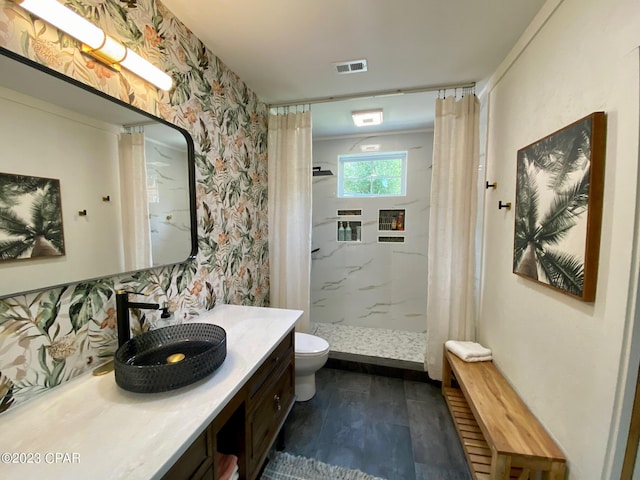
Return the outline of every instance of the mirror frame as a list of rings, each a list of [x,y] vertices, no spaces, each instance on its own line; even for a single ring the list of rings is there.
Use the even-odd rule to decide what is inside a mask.
[[[45,286],[30,290],[13,292],[5,294],[0,291],[0,299],[14,297],[85,282],[90,282],[108,278],[118,277],[144,271],[159,269],[169,266],[183,264],[195,260],[198,250],[197,211],[196,204],[195,153],[193,140],[190,133],[185,129],[109,95],[93,87],[36,62],[5,48],[0,45],[0,54],[58,79],[130,110],[138,114],[177,130],[183,135],[187,144],[187,157],[189,201],[190,214],[189,214],[191,237],[190,253],[186,259],[178,262],[153,266],[135,270],[116,272],[92,278],[82,278],[69,282]]]

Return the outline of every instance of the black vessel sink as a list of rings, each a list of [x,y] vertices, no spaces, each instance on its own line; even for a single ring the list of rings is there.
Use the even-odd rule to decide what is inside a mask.
[[[117,350],[114,357],[115,382],[125,390],[140,393],[153,393],[171,390],[189,385],[213,373],[225,360],[227,351],[225,330],[219,326],[206,323],[191,323],[187,324],[174,325],[146,332],[130,339]]]

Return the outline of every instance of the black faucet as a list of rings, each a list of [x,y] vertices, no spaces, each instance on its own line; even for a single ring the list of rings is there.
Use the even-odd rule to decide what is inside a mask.
[[[138,292],[128,292],[120,289],[116,294],[117,320],[118,344],[119,348],[131,338],[130,331],[130,324],[129,309],[131,308],[157,310],[161,308],[159,304],[153,303],[130,302],[128,297],[130,293],[135,294]],[[163,308],[163,319],[168,313],[168,309],[165,305]]]

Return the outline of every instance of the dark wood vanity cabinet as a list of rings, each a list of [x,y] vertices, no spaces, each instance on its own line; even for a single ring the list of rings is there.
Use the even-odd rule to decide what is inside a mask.
[[[247,420],[246,424],[248,441],[246,454],[248,466],[248,478],[253,479],[257,477],[267,455],[286,419],[295,401],[294,390],[294,364],[293,335],[288,335],[251,379],[249,386],[247,405]]]
[[[238,459],[240,479],[254,480],[258,477],[267,455],[278,435],[295,401],[294,350],[294,334],[292,330],[274,350],[242,388],[224,408],[209,426],[194,442],[163,478],[166,480],[197,479],[217,480],[221,475],[214,460],[216,452],[236,455]]]
[[[165,480],[176,479],[213,479],[213,454],[214,450],[213,433],[211,428],[207,428],[192,444],[176,463],[172,467],[164,477]]]

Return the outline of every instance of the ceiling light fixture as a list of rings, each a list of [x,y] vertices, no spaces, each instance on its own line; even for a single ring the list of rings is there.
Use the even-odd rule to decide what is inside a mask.
[[[108,35],[101,29],[55,0],[14,0],[22,7],[38,17],[82,42],[82,51],[86,53],[117,70],[122,66],[154,85],[163,90],[169,90],[174,82],[170,76],[143,58]]]
[[[352,116],[354,124],[359,127],[365,126],[378,125],[383,123],[383,109],[375,109],[377,110],[357,111],[352,112]]]
[[[378,152],[380,149],[380,144],[370,144],[366,145],[361,145],[361,152]]]

